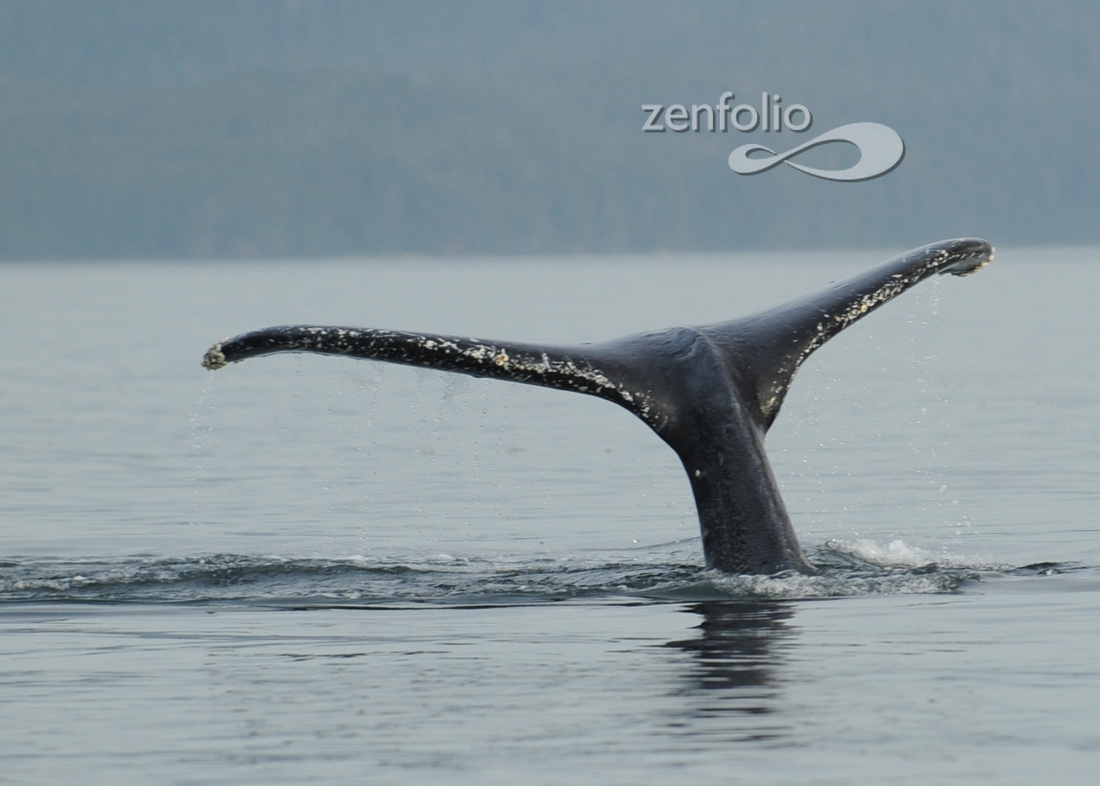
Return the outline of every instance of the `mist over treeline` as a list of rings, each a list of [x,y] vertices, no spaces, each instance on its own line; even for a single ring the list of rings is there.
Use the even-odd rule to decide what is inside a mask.
[[[839,247],[907,247],[950,236],[978,235],[1002,244],[1084,243],[1100,241],[1100,160],[1094,140],[1100,107],[1100,6],[1090,2],[605,2],[282,2],[213,0],[0,0],[0,257],[9,259],[627,252]],[[732,149],[751,140],[782,152],[840,125],[862,121],[886,123],[905,139],[906,159],[886,176],[854,184],[815,179],[784,165],[754,176],[736,175],[725,162]],[[716,105],[727,90],[740,102],[759,105],[762,93],[809,108],[813,122],[805,131],[643,133],[643,104]]]

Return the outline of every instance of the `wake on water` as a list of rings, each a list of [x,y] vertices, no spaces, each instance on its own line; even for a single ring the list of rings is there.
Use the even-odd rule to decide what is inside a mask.
[[[1077,570],[1071,566],[1047,563],[1016,568],[976,563],[959,558],[936,558],[899,540],[883,545],[868,540],[832,541],[810,552],[810,559],[821,568],[820,574],[730,575],[707,569],[690,558],[695,539],[620,555],[574,555],[557,558],[508,557],[480,558],[445,555],[392,558],[353,556],[331,559],[223,554],[193,557],[130,557],[91,559],[26,558],[0,561],[0,604],[47,603],[167,603],[263,605],[299,608],[343,606],[502,605],[564,601],[614,601],[689,602],[755,599],[806,599],[874,595],[953,593],[1001,575],[1047,575]]]

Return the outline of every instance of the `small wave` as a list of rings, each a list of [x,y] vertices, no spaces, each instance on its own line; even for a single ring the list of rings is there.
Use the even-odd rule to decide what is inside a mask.
[[[356,555],[335,559],[225,554],[180,558],[129,557],[110,559],[9,559],[0,563],[0,603],[82,602],[103,603],[231,603],[312,606],[395,604],[519,604],[581,599],[602,600],[702,601],[753,598],[805,599],[865,595],[951,593],[991,572],[1006,569],[933,556],[898,540],[882,545],[864,540],[847,542],[832,541],[808,555],[822,569],[818,575],[734,576],[720,574],[665,549],[625,555],[590,555],[555,558],[505,557],[486,559],[441,554],[403,559]],[[1059,567],[1046,563],[1030,575],[1045,575]]]

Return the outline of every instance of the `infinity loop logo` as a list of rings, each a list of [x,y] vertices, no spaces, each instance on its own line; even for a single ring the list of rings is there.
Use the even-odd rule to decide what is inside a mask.
[[[807,174],[829,180],[851,182],[871,179],[887,173],[899,165],[905,154],[904,142],[894,130],[884,125],[870,122],[861,122],[842,126],[825,133],[780,155],[766,146],[755,144],[746,144],[735,149],[728,158],[728,167],[738,174],[751,175],[766,171],[783,163]],[[860,159],[853,166],[839,170],[824,170],[803,165],[789,160],[805,151],[831,142],[845,142],[855,145],[860,153]],[[751,157],[755,152],[771,154],[763,157]]]
[[[859,122],[838,127],[784,153],[778,153],[763,144],[747,144],[736,148],[728,157],[728,165],[736,174],[751,175],[767,171],[783,163],[811,176],[841,182],[865,181],[888,173],[900,164],[905,154],[905,146],[900,136],[892,129],[879,123]],[[702,104],[682,105],[644,104],[640,107],[648,116],[641,130],[645,133],[730,132],[780,134],[785,131],[799,133],[809,129],[814,119],[809,108],[802,104],[784,104],[781,95],[762,92],[759,107],[745,103],[731,105],[736,95],[731,91],[724,91],[714,105]],[[847,143],[855,146],[861,155],[855,164],[847,168],[830,170],[812,167],[791,160],[805,151],[829,143]]]

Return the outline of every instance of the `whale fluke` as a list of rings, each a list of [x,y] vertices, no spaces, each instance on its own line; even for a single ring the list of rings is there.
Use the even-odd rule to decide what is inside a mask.
[[[705,326],[672,328],[601,343],[558,347],[363,328],[297,325],[266,328],[223,341],[207,351],[202,364],[212,370],[255,356],[289,352],[308,352],[378,360],[567,390],[607,399],[633,412],[675,450],[687,471],[696,502],[707,566],[727,573],[768,574],[791,570],[812,574],[814,567],[804,558],[764,450],[764,436],[776,418],[797,369],[808,356],[831,337],[907,289],[934,274],[968,275],[984,267],[994,257],[991,244],[979,239],[955,239],[928,245],[894,258],[858,276],[813,295],[741,319]]]

